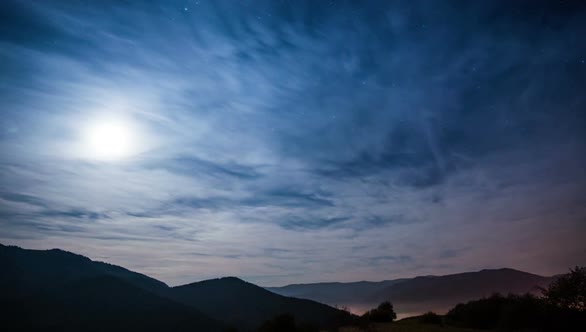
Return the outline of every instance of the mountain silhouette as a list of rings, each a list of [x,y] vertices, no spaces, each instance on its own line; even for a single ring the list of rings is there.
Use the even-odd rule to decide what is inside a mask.
[[[108,276],[118,278],[143,289],[154,292],[161,292],[168,288],[167,284],[142,274],[134,272],[118,266],[91,260],[87,257],[58,249],[44,250],[27,250],[13,246],[5,246],[0,244],[0,257],[5,272],[0,278],[12,278],[13,285],[18,286],[21,282],[29,287],[42,287],[49,285],[62,284],[90,277]]]
[[[418,277],[389,286],[373,296],[375,300],[379,300],[391,297],[398,301],[428,301],[434,299],[451,299],[459,301],[489,296],[496,292],[505,293],[522,294],[535,291],[537,286],[544,286],[551,282],[551,278],[545,277],[507,268],[502,269],[486,270],[441,276],[430,276]]]
[[[160,281],[115,265],[93,261],[86,257],[58,249],[46,250],[30,250],[0,244],[0,311],[3,315],[0,328],[7,331],[207,331],[221,331],[230,326],[246,331],[254,330],[267,320],[284,313],[293,315],[297,321],[323,328],[330,327],[348,317],[344,312],[327,305],[342,305],[358,311],[366,310],[385,300],[392,300],[398,315],[417,314],[431,310],[442,313],[458,303],[490,295],[495,292],[520,294],[535,291],[536,286],[546,286],[554,279],[511,269],[486,270],[441,276],[431,276],[371,282],[298,284],[265,289],[234,277],[228,277],[197,282],[181,286],[171,287]]]
[[[0,322],[0,329],[7,331],[159,331],[193,331],[195,326],[201,331],[222,331],[225,326],[192,308],[160,295],[168,288],[164,283],[114,265],[92,261],[86,257],[59,250],[27,250],[16,247],[0,245],[0,310],[4,317]]]
[[[361,281],[357,282],[331,282],[304,284],[293,284],[281,287],[266,287],[266,289],[275,293],[300,298],[305,298],[332,305],[340,305],[352,303],[358,299],[362,299],[371,294],[375,294],[392,285],[405,280],[406,279],[398,279],[394,280],[386,280],[378,282]]]
[[[535,292],[537,288],[546,286],[552,281],[554,277],[545,277],[512,269],[502,269],[486,270],[441,276],[424,276],[407,279],[390,280],[377,282],[300,284],[281,287],[271,287],[267,289],[276,293],[288,296],[297,296],[315,300],[326,304],[346,306],[355,311],[362,311],[375,306],[379,303],[386,300],[392,301],[398,313],[403,315],[418,314],[428,311],[445,312],[456,304],[490,295],[497,292],[505,294],[523,294],[529,292]]]
[[[314,301],[287,297],[272,293],[263,288],[234,277],[209,280],[172,288],[153,278],[110,264],[93,261],[86,257],[58,249],[46,250],[30,250],[0,244],[0,310],[6,318],[0,321],[0,329],[6,331],[194,331],[212,332],[225,330],[228,326],[235,327],[242,331],[254,330],[264,322],[279,314],[292,314],[298,322],[306,323],[321,327],[327,327],[347,316],[344,312]]]
[[[283,296],[271,292],[263,288],[234,277],[226,277],[194,283],[173,288],[173,298],[185,304],[190,305],[213,318],[227,322],[232,325],[251,329],[259,327],[268,318],[285,313],[292,314],[298,322],[314,324],[320,327],[326,327],[333,324],[343,317],[344,313],[338,310],[323,304],[309,300]]]

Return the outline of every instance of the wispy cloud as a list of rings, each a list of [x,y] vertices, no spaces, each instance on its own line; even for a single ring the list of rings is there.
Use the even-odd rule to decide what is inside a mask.
[[[172,284],[225,275],[237,275],[268,284],[322,280],[385,279],[416,274],[444,273],[493,266],[511,266],[542,273],[556,273],[584,260],[584,217],[585,160],[584,89],[584,9],[542,2],[530,6],[541,15],[527,15],[523,2],[468,3],[453,7],[440,3],[355,4],[302,2],[163,2],[156,4],[109,2],[81,5],[58,1],[29,3],[8,1],[2,4],[0,51],[0,237],[1,242],[39,248],[60,247],[148,273]],[[124,116],[136,131],[137,150],[127,159],[111,162],[95,161],[81,139],[85,127],[105,116]]]

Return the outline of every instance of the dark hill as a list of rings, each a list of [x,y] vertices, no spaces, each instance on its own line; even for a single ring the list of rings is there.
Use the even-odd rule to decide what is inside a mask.
[[[388,287],[377,293],[371,295],[371,299],[374,303],[389,299],[395,303],[396,307],[408,312],[420,311],[422,313],[428,311],[444,312],[458,303],[489,296],[495,293],[510,294],[524,294],[530,292],[536,292],[536,287],[547,286],[553,279],[512,269],[496,269],[440,276],[417,277]]]
[[[27,250],[16,247],[0,245],[0,311],[3,315],[0,324],[0,330],[11,331],[194,331],[211,332],[221,330],[229,324],[242,330],[253,329],[278,314],[292,313],[297,321],[326,327],[346,316],[344,312],[310,300],[290,298],[272,293],[262,288],[236,278],[215,279],[172,288],[153,278],[110,264],[92,261],[86,257],[60,250]]]
[[[173,288],[173,298],[183,303],[190,305],[213,318],[220,319],[233,325],[250,329],[257,328],[266,320],[279,314],[288,313],[293,315],[298,322],[311,323],[324,327],[334,324],[345,314],[341,311],[320,303],[309,300],[286,297],[273,293],[255,285],[234,277],[229,277],[199,282]]]
[[[223,325],[189,307],[138,288],[117,277],[100,277],[78,280],[54,289],[35,293],[23,298],[6,298],[2,296],[0,308],[6,315],[0,324],[3,331],[147,331],[223,331]]]
[[[159,331],[223,331],[223,325],[192,308],[159,295],[170,289],[164,283],[137,273],[116,266],[92,261],[86,257],[59,250],[26,250],[16,247],[0,246],[0,311],[3,317],[0,321],[0,330],[7,331]]]
[[[498,269],[494,270],[486,270],[441,276],[432,276],[418,277],[387,287],[373,297],[377,300],[392,298],[396,301],[427,301],[435,299],[459,301],[478,298],[491,295],[495,292],[521,294],[535,291],[537,286],[544,286],[550,283],[550,278],[532,274],[512,269]]]
[[[117,277],[137,287],[157,293],[164,292],[168,287],[165,283],[136,272],[130,271],[124,268],[106,263],[93,261],[86,257],[58,249],[44,250],[28,250],[13,246],[5,246],[0,244],[0,259],[4,272],[0,277],[0,283],[11,277],[12,287],[17,287],[21,284],[31,287],[52,287],[58,284],[63,284],[87,278],[93,278],[103,276]]]
[[[488,270],[442,276],[431,276],[376,282],[330,283],[295,285],[269,289],[286,296],[279,295],[234,277],[209,280],[171,288],[156,279],[116,266],[91,260],[83,256],[60,250],[27,250],[16,247],[0,245],[0,310],[5,318],[0,322],[2,330],[116,331],[129,330],[154,331],[160,330],[179,331],[189,330],[212,331],[222,329],[221,321],[240,328],[252,329],[278,314],[287,313],[294,315],[298,321],[314,324],[323,327],[339,322],[344,316],[344,312],[311,300],[323,301],[328,304],[346,305],[356,310],[355,304],[360,304],[359,310],[373,307],[384,300],[392,300],[399,315],[416,314],[431,310],[441,313],[458,303],[490,295],[495,292],[519,294],[535,290],[535,286],[547,286],[553,279],[510,269]],[[312,300],[286,297],[290,295]]]

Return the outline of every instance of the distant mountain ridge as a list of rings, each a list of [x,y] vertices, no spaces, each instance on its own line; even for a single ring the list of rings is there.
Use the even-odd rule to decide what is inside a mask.
[[[364,297],[367,294],[373,294],[406,279],[398,279],[396,280],[386,280],[378,282],[363,281],[343,283],[344,282],[331,282],[304,284],[293,284],[281,287],[267,287],[266,289],[279,294],[302,298],[306,298],[332,305],[342,305]]]
[[[126,331],[130,330],[153,331],[167,330],[172,331],[221,331],[230,326],[238,327],[242,331],[253,330],[266,320],[280,313],[292,313],[299,321],[325,327],[342,317],[345,313],[329,306],[346,306],[357,313],[373,307],[385,300],[391,300],[400,316],[414,315],[431,310],[441,313],[458,303],[490,295],[495,292],[506,293],[525,293],[547,285],[554,279],[511,269],[486,270],[441,276],[428,276],[371,282],[296,284],[280,287],[263,288],[234,277],[214,279],[173,287],[148,276],[106,263],[93,261],[86,257],[58,249],[44,250],[30,250],[0,244],[0,310],[7,318],[0,322],[1,330],[42,331]]]
[[[398,313],[403,316],[422,313],[427,311],[444,312],[458,303],[491,295],[496,292],[506,294],[510,293],[519,294],[536,291],[536,287],[545,287],[556,277],[546,277],[507,268],[502,269],[486,270],[441,276],[424,276],[374,282],[329,283],[296,284],[279,287],[266,287],[271,291],[282,295],[299,297],[311,299],[330,305],[345,306],[358,313],[375,306],[382,301],[389,300],[393,302]]]

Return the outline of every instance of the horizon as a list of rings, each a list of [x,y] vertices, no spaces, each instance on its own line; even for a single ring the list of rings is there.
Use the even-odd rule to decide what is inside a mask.
[[[4,1],[0,2],[0,236],[0,243],[27,248],[57,248],[136,271],[173,285],[230,275],[264,286],[332,280],[384,280],[421,275],[440,275],[508,266],[547,277],[586,263],[586,45],[586,5],[577,3],[536,0],[454,2],[246,1],[175,0],[158,2],[80,1]]]
[[[316,281],[304,283],[295,283],[279,285],[260,285],[236,275],[229,275],[212,277],[207,279],[196,280],[181,284],[171,284],[163,280],[158,279],[139,271],[135,271],[119,265],[113,264],[109,262],[96,260],[86,256],[73,252],[64,250],[60,248],[34,249],[28,248],[24,248],[14,245],[7,245],[0,243],[0,245],[19,248],[23,250],[44,251],[49,251],[56,250],[87,258],[94,262],[103,263],[120,267],[132,272],[135,272],[164,283],[170,287],[177,287],[205,281],[222,279],[227,278],[235,278],[247,282],[252,283],[263,288],[278,288],[290,286],[314,284],[334,284],[357,283],[378,283],[388,281],[393,281],[403,279],[410,279],[430,277],[441,277],[469,273],[476,273],[488,271],[512,270],[512,271],[531,274],[537,276],[549,278],[566,273],[568,272],[565,271],[551,275],[542,275],[529,271],[525,271],[509,267],[492,268],[488,268],[472,271],[462,271],[453,273],[438,275],[417,275],[395,278],[376,280],[363,280],[341,281]]]

